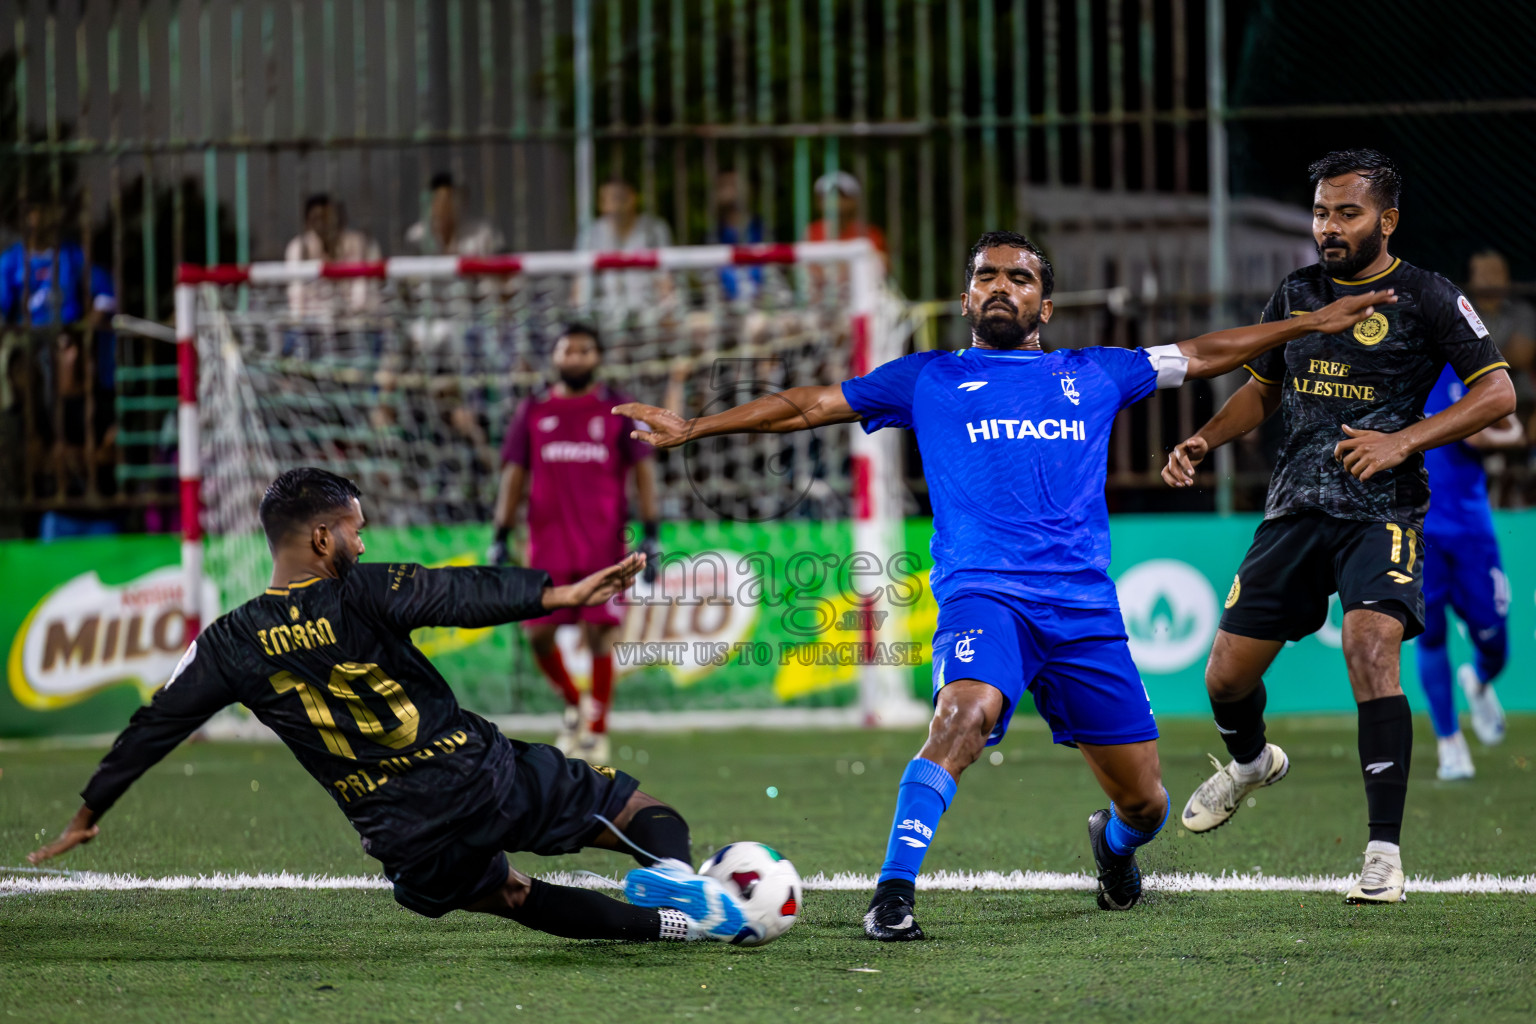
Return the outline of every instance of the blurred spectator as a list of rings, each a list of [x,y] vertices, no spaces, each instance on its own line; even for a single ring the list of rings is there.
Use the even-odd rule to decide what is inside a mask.
[[[463,219],[460,205],[462,193],[449,172],[438,172],[429,181],[430,199],[428,217],[411,225],[406,231],[405,239],[410,252],[417,255],[459,255],[482,256],[502,252],[504,245],[503,235],[485,220]]]
[[[0,255],[0,320],[36,326],[79,323],[90,311],[98,321],[115,312],[115,294],[110,274],[101,267],[87,267],[84,251],[78,243],[61,240],[62,212],[56,204],[45,202],[29,203],[23,215],[23,238]],[[88,283],[89,299],[84,286]]]
[[[672,234],[668,225],[658,217],[639,212],[637,191],[628,181],[614,180],[602,184],[598,193],[598,216],[577,241],[577,248],[584,251],[613,252],[637,252],[666,247],[672,245]],[[647,309],[671,295],[670,281],[661,273],[646,271],[601,272],[598,276],[598,301],[606,313],[616,314]],[[578,280],[575,303],[585,305],[591,292],[588,281]]]
[[[883,232],[879,227],[866,223],[860,212],[862,187],[853,175],[843,170],[821,176],[816,182],[814,187],[822,207],[823,217],[809,224],[805,233],[805,241],[847,240],[867,237],[881,254],[886,253],[886,241]],[[834,216],[836,224],[835,236],[829,229],[829,223]]]
[[[363,233],[346,227],[344,208],[327,194],[319,193],[307,198],[304,209],[304,230],[290,241],[285,252],[286,262],[298,262],[312,260],[347,263],[374,262],[382,259],[379,245]],[[345,311],[354,312],[369,308],[377,294],[377,281],[365,278],[358,278],[339,285],[331,281],[296,282],[288,286],[290,312],[303,317],[336,312],[332,296],[339,293],[345,304]]]
[[[728,170],[719,174],[716,180],[714,203],[715,228],[714,241],[719,244],[732,245],[753,245],[765,242],[764,226],[760,218],[748,212],[745,194],[745,184],[737,170]],[[745,270],[729,267],[721,271],[722,290],[727,299],[750,297],[761,285],[764,273],[759,266]]]
[[[1500,252],[1489,250],[1474,255],[1469,262],[1468,289],[1469,296],[1488,330],[1493,341],[1509,363],[1516,390],[1519,416],[1522,423],[1529,423],[1536,406],[1536,308],[1510,294],[1510,274],[1507,260]]]

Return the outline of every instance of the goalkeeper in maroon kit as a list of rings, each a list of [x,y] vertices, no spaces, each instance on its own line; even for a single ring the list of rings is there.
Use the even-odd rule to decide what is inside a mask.
[[[502,453],[503,470],[494,515],[496,534],[487,560],[502,565],[510,559],[507,542],[526,489],[528,501],[528,561],[548,571],[557,584],[570,583],[624,556],[629,508],[626,487],[632,473],[643,532],[641,547],[652,559],[645,579],[654,580],[657,530],[653,465],[649,446],[630,438],[633,422],[610,411],[628,399],[595,378],[602,359],[601,338],[594,327],[570,323],[557,340],[551,358],[559,379],[545,392],[529,397],[519,406],[506,433]],[[565,701],[564,724],[555,745],[568,754],[599,764],[609,761],[607,718],[613,687],[613,646],[623,620],[615,601],[600,606],[564,609],[523,623],[539,667]],[[579,623],[592,660],[591,696],[584,710],[554,637],[558,626]]]

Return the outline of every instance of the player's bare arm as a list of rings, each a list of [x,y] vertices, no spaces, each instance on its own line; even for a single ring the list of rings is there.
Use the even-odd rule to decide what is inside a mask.
[[[631,436],[660,448],[669,448],[706,437],[738,433],[787,433],[830,424],[856,422],[860,417],[847,403],[840,384],[791,388],[713,415],[686,419],[671,411],[640,403],[628,403],[615,407],[614,412],[646,424],[651,429],[633,431]]]
[[[1188,360],[1186,378],[1213,378],[1234,370],[1272,348],[1313,333],[1332,334],[1341,332],[1368,318],[1382,305],[1395,304],[1397,300],[1392,288],[1340,298],[1316,311],[1270,323],[1263,323],[1217,331],[1179,342],[1177,347]]]
[[[1192,436],[1174,447],[1162,471],[1162,478],[1169,486],[1180,488],[1193,486],[1195,469],[1212,450],[1255,429],[1270,417],[1281,405],[1281,392],[1279,386],[1252,379],[1236,391],[1215,415]]]
[[[1515,390],[1506,370],[1498,369],[1485,375],[1470,386],[1465,396],[1444,411],[1392,433],[1356,429],[1346,424],[1342,428],[1347,437],[1335,446],[1334,455],[1357,479],[1367,480],[1377,473],[1395,467],[1416,453],[1464,439],[1497,423],[1512,414],[1516,407]]]
[[[1265,351],[1285,342],[1272,340],[1284,333],[1277,329],[1291,325],[1301,325],[1301,331],[1285,340],[1311,333],[1338,333],[1371,316],[1376,306],[1397,302],[1391,289],[1354,296],[1347,296],[1315,312],[1268,324],[1216,332],[1179,343],[1180,350],[1190,359],[1187,377],[1215,377],[1258,356],[1259,351],[1237,352],[1245,345],[1262,345]],[[1212,450],[1255,429],[1279,408],[1281,396],[1280,388],[1253,378],[1235,393],[1206,425],[1174,448],[1161,472],[1164,480],[1170,486],[1181,488],[1193,486],[1195,469]],[[1258,328],[1271,328],[1271,333],[1258,333]]]
[[[598,605],[610,599],[625,589],[644,568],[647,560],[644,552],[634,552],[622,561],[592,574],[572,584],[561,586],[546,587],[543,592],[543,608],[550,610],[561,608]]]
[[[1492,425],[1464,439],[1469,446],[1486,451],[1523,447],[1526,443],[1525,431],[1516,415],[1512,414]]]

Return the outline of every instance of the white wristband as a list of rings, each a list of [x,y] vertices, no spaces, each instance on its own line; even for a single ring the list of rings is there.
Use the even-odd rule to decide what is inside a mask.
[[[1179,387],[1184,382],[1187,373],[1188,357],[1182,353],[1177,344],[1168,344],[1143,349],[1157,375],[1156,388],[1162,389]]]

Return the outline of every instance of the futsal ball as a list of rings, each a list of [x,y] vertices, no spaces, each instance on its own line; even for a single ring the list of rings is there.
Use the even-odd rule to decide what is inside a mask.
[[[715,852],[700,868],[700,873],[714,878],[741,901],[751,927],[735,940],[736,944],[750,946],[762,945],[780,936],[794,924],[801,906],[803,888],[801,879],[793,864],[772,848],[756,842],[736,842],[728,845]]]

